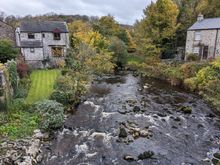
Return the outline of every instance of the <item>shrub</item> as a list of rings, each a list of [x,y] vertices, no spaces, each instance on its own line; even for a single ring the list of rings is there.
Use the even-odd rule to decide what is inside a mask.
[[[11,83],[12,89],[13,87],[14,94],[16,94],[18,87],[18,78],[17,69],[17,65],[15,61],[14,60],[10,60],[12,61],[7,62],[7,66],[9,75],[9,79]]]
[[[199,70],[207,66],[208,64],[209,63],[204,63],[192,62],[188,62],[190,63],[186,63],[181,66],[181,69],[183,73],[183,75],[185,79],[188,78],[195,77]]]
[[[187,61],[199,61],[200,59],[198,55],[191,53],[193,54],[188,54],[186,58]]]
[[[18,86],[18,88],[16,94],[15,93],[14,98],[26,98],[28,94],[30,88],[31,82],[32,81],[28,78],[24,78],[20,80]]]
[[[18,53],[18,49],[14,48],[11,41],[3,39],[3,41],[1,38],[0,43],[0,63],[5,63],[10,60],[15,59]]]
[[[4,123],[0,125],[0,136],[6,137],[12,140],[19,138],[24,138],[24,137],[32,135],[33,131],[38,128],[38,124],[39,120],[38,116],[36,114],[23,111],[15,111],[11,113],[6,115],[7,114],[1,114],[5,119]]]
[[[28,109],[29,107],[25,100],[23,99],[15,99],[11,101],[8,106],[9,111],[12,112],[24,111]]]
[[[21,56],[17,61],[17,71],[20,78],[23,78],[27,76],[29,72],[29,67],[28,66],[22,58]]]
[[[64,119],[64,106],[61,104],[55,101],[49,100],[43,100],[45,101],[38,102],[33,105],[32,110],[35,112],[39,113],[41,121],[40,122],[40,127],[45,130],[56,129],[62,126]]]
[[[82,95],[86,93],[87,89],[86,88],[87,81],[87,76],[77,72],[70,72],[71,76],[69,75],[62,76],[58,79],[56,84],[55,87],[55,91],[52,93],[51,98],[51,99],[61,103],[65,105],[69,105],[71,106],[76,105],[80,102],[81,98]]]

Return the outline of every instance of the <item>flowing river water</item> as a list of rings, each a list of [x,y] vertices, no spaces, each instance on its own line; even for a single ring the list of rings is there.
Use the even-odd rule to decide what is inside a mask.
[[[129,74],[118,74],[114,76],[98,78],[93,84],[85,102],[80,105],[75,113],[67,118],[63,129],[57,132],[56,138],[43,147],[44,159],[41,165],[124,165],[129,164],[134,165],[138,164],[145,165],[210,165],[214,153],[219,152],[220,142],[220,119],[215,115],[210,107],[200,97],[183,91],[177,88],[174,88],[163,82],[154,80],[147,79],[143,80],[128,73]],[[185,113],[179,109],[184,106],[192,108],[192,113]]]

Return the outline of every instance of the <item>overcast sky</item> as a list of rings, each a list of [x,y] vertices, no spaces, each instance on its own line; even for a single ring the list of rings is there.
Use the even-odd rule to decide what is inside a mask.
[[[22,16],[32,14],[30,15],[46,14],[44,13],[54,12],[58,14],[76,14],[92,16],[101,16],[109,14],[115,17],[118,22],[125,24],[133,24],[136,19],[140,19],[143,14],[143,10],[152,0],[0,0],[0,11],[4,12],[8,15],[17,15]]]

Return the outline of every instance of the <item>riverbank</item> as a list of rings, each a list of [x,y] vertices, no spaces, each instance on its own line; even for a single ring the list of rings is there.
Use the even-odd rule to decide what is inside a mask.
[[[128,64],[128,68],[130,68],[137,71],[137,73],[145,77],[150,77],[162,80],[167,82],[174,86],[180,86],[189,91],[194,92],[201,96],[211,105],[220,112],[220,104],[219,100],[220,96],[220,88],[218,84],[220,83],[220,60],[218,59],[214,61],[208,62],[188,62],[182,63],[173,61],[167,62],[162,62],[156,61],[149,59],[145,59],[146,62],[140,63],[135,62]]]

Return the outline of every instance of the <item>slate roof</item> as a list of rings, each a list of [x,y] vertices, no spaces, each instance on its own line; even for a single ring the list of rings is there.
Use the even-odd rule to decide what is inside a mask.
[[[22,48],[39,48],[43,47],[43,45],[41,41],[21,41],[21,43],[20,43]]]
[[[53,21],[42,21],[44,22],[36,21],[24,21],[26,22],[22,22],[20,26],[20,31],[23,32],[51,32],[58,31],[62,33],[68,33],[68,31],[67,26],[65,22]]]
[[[203,30],[216,29],[220,29],[220,18],[211,18],[207,19],[203,19],[202,21],[198,21],[189,28],[188,30]]]

